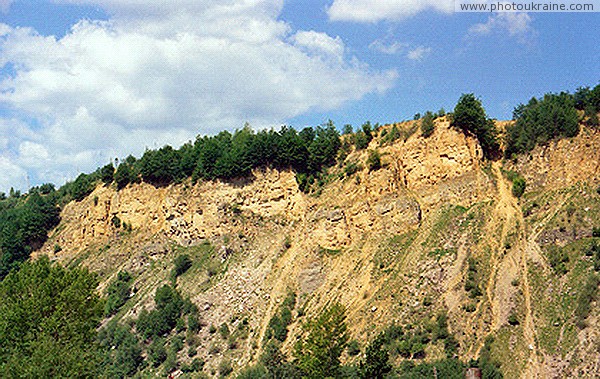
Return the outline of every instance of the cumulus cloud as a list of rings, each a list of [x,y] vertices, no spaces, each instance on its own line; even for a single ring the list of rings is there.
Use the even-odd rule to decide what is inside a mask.
[[[347,54],[342,39],[314,31],[293,31],[288,23],[278,19],[283,1],[271,0],[218,0],[166,2],[155,0],[95,0],[111,15],[108,21],[79,21],[64,37],[44,36],[29,28],[13,28],[0,24],[0,68],[10,66],[11,74],[0,77],[0,105],[15,115],[16,120],[2,120],[0,130],[1,158],[12,167],[13,177],[30,172],[34,182],[52,181],[60,183],[75,176],[80,171],[88,171],[118,156],[142,153],[146,147],[155,148],[167,143],[179,144],[198,135],[239,127],[247,120],[255,126],[276,126],[288,119],[307,112],[332,110],[349,101],[361,99],[365,94],[387,91],[398,77],[394,71],[376,72]],[[85,3],[77,0],[60,0],[64,3]]]
[[[430,10],[446,13],[451,13],[454,9],[454,0],[388,0],[384,1],[378,0],[334,0],[328,11],[329,19],[336,21],[375,22],[386,20],[395,21],[405,19],[423,11]]]
[[[426,55],[430,54],[432,50],[430,47],[419,46],[415,48],[410,50],[407,54],[407,58],[411,60],[418,61],[423,60]]]
[[[485,23],[479,23],[472,26],[469,30],[469,35],[488,35],[494,32],[508,32],[508,35],[515,38],[522,43],[528,43],[535,35],[535,31],[531,24],[533,19],[526,13],[512,12],[501,12],[489,17]]]

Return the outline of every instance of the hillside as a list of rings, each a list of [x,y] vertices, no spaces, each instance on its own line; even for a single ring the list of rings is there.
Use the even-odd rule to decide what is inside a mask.
[[[62,210],[60,224],[51,232],[48,240],[33,256],[46,255],[67,266],[84,266],[99,274],[103,292],[122,270],[133,276],[132,296],[113,318],[125,324],[154,307],[155,290],[174,281],[178,290],[199,308],[200,328],[186,334],[185,347],[176,355],[180,366],[200,357],[205,363],[202,371],[213,378],[227,361],[235,372],[258,361],[273,316],[279,314],[290,292],[295,294],[288,333],[281,350],[291,356],[294,344],[303,332],[301,325],[335,302],[345,305],[350,338],[357,341],[361,350],[382,331],[401,324],[407,333],[426,335],[421,347],[407,354],[399,347],[390,353],[394,367],[405,361],[432,362],[456,355],[464,363],[488,354],[507,378],[594,377],[600,369],[600,314],[584,288],[594,276],[595,254],[589,253],[600,218],[600,131],[585,126],[574,138],[554,140],[512,160],[486,160],[478,140],[450,126],[449,120],[438,117],[433,134],[425,139],[413,121],[381,127],[366,150],[352,149],[342,162],[330,169],[319,189],[308,194],[302,191],[292,170],[256,168],[244,179],[204,181],[193,184],[191,179],[158,187],[145,183],[132,183],[117,191],[116,185],[98,185],[85,199],[68,203]],[[431,337],[432,329],[442,314],[447,315],[447,331],[459,344],[454,353],[445,339]],[[177,256],[189,255],[192,266],[174,280],[171,273]],[[512,190],[516,175],[523,177],[527,185],[522,198],[515,197]],[[368,166],[370,151],[379,151],[382,168]],[[344,352],[342,361],[356,364],[360,357]],[[385,140],[395,126],[403,138]],[[162,372],[161,366],[143,368],[146,375]],[[172,331],[166,338],[172,343],[178,332]]]

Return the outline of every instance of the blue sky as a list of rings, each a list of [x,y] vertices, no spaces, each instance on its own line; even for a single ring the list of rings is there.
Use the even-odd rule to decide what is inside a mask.
[[[599,13],[453,13],[453,0],[226,0],[184,0],[167,2],[160,0],[36,0],[20,1],[0,0],[0,191],[51,182],[61,184],[114,159],[167,144],[177,145],[201,135],[240,127],[247,121],[256,128],[316,125],[331,119],[338,125],[349,123],[356,126],[367,120],[384,123],[410,119],[415,113],[442,108],[451,110],[462,93],[473,92],[481,98],[491,118],[508,119],[517,104],[546,92],[573,91],[579,86],[594,86],[600,81]]]

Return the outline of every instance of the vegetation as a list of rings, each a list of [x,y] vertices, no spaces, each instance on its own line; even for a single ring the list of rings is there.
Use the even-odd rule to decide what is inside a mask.
[[[368,158],[367,159],[366,164],[369,171],[375,171],[380,169],[381,168],[381,164],[380,153],[376,150],[369,150]]]
[[[347,328],[345,322],[346,315],[344,307],[340,304],[336,303],[324,311],[317,319],[306,324],[305,327],[307,334],[305,338],[298,341],[295,348],[295,355],[298,367],[303,372],[303,377],[316,379],[332,377],[338,377],[341,365],[340,361],[340,357],[346,346],[348,341]]]
[[[288,327],[292,320],[292,310],[294,309],[296,301],[296,297],[293,292],[289,292],[285,299],[277,311],[270,320],[264,337],[266,341],[273,339],[283,342],[287,339]]]
[[[106,290],[106,295],[107,295],[105,307],[105,316],[110,316],[116,313],[125,303],[129,299],[131,291],[131,286],[133,279],[127,271],[120,271],[117,276],[117,278],[110,283]]]
[[[100,322],[103,310],[103,303],[95,292],[98,282],[96,276],[83,269],[66,269],[58,265],[51,264],[48,258],[43,257],[36,261],[23,263],[18,271],[11,272],[0,284],[0,372],[0,376],[6,378],[40,378],[63,377],[76,378],[95,377],[98,373],[100,362],[99,346],[95,343],[96,329]]]
[[[579,328],[583,329],[586,325],[586,320],[591,310],[591,303],[597,299],[598,295],[598,287],[600,284],[600,277],[595,274],[590,274],[587,279],[577,299],[577,302],[575,310],[576,323]]]
[[[546,94],[542,99],[533,98],[525,105],[521,104],[515,108],[513,114],[514,124],[507,129],[505,157],[513,157],[514,155],[531,151],[537,144],[544,144],[555,138],[576,136],[579,132],[578,117],[574,97],[566,92],[558,94]]]
[[[174,263],[174,267],[172,273],[172,277],[176,278],[177,277],[182,275],[192,266],[192,262],[190,256],[187,254],[181,254],[176,257]]]
[[[427,111],[421,121],[421,132],[423,137],[426,138],[432,135],[435,129],[434,119],[434,115],[429,111]]]
[[[15,193],[7,199],[0,201],[0,280],[7,275],[10,270],[17,268],[19,264],[28,258],[32,250],[38,248],[46,241],[48,231],[57,225],[60,219],[60,209],[57,204],[60,195],[55,192],[52,187],[46,191],[40,189],[33,188],[27,196]]]
[[[526,183],[525,179],[521,176],[518,176],[513,182],[512,190],[512,194],[516,197],[519,198],[524,194],[526,187]]]
[[[500,146],[499,146],[495,124],[493,120],[488,118],[480,100],[476,98],[474,94],[463,94],[455,107],[451,125],[476,136],[482,148],[485,157],[489,159],[494,157],[498,154]]]
[[[367,346],[364,358],[360,364],[360,374],[362,378],[369,379],[383,379],[385,375],[391,371],[392,367],[389,361],[389,353],[384,347],[384,336],[381,334]]]

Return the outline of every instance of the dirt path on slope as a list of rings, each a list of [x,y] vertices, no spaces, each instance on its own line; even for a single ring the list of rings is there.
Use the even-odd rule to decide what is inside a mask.
[[[502,235],[500,250],[503,254],[498,263],[495,278],[495,288],[492,288],[494,279],[492,274],[486,292],[492,306],[492,330],[497,330],[505,321],[512,309],[512,297],[515,289],[513,284],[515,279],[519,279],[519,283],[524,299],[525,319],[522,324],[524,337],[529,353],[529,357],[525,370],[522,375],[523,378],[540,378],[544,377],[537,344],[537,335],[531,301],[532,297],[528,274],[528,261],[531,255],[537,261],[544,263],[543,257],[535,241],[535,237],[527,238],[525,223],[521,209],[516,198],[512,195],[511,182],[505,178],[501,171],[501,162],[493,162],[493,172],[497,179],[498,193],[498,203],[495,211],[503,218]],[[509,236],[516,239],[508,241]]]

